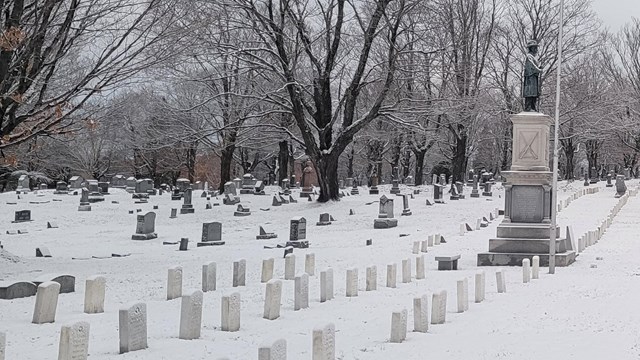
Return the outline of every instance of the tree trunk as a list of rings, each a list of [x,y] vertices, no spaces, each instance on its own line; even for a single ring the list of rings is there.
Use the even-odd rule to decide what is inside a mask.
[[[320,194],[317,201],[320,202],[327,202],[331,200],[339,200],[338,168],[338,159],[339,155],[331,154],[327,155],[323,155],[313,163],[315,167],[320,190]]]
[[[410,172],[411,151],[410,150],[406,150],[403,157],[402,162],[403,174],[402,178],[402,182],[403,184],[408,176],[409,176]]]
[[[347,174],[347,178],[353,178],[353,173],[354,173],[353,169],[355,153],[355,144],[353,144],[351,148],[351,151],[349,155],[348,154]]]
[[[464,182],[468,158],[466,152],[467,142],[468,138],[466,134],[461,131],[461,133],[456,139],[456,143],[454,148],[454,152],[452,160],[452,170],[453,182],[459,181]]]
[[[423,182],[423,177],[424,161],[426,154],[426,149],[424,149],[419,150],[415,150],[413,151],[416,159],[415,160],[415,184],[418,185],[422,185],[424,181]]]
[[[285,140],[279,142],[279,147],[278,160],[279,164],[278,175],[278,185],[281,186],[283,185],[282,181],[285,179],[289,179],[289,173],[288,175],[289,167],[289,149],[288,142]],[[290,184],[292,186],[296,184]]]
[[[219,189],[221,193],[224,191],[224,184],[231,181],[231,168],[233,160],[233,156],[235,149],[235,145],[229,145],[222,150],[221,155],[220,176],[220,180]]]
[[[187,158],[186,163],[188,175],[187,177],[191,183],[195,183],[195,170],[196,162],[197,148],[197,144],[192,142],[187,150]]]
[[[511,121],[507,121],[504,130],[502,148],[502,153],[501,170],[505,171],[510,169],[511,161],[511,145],[513,134],[512,132],[513,128]]]
[[[566,166],[565,179],[567,180],[571,180],[575,179],[574,168],[575,168],[574,157],[574,153],[573,149],[570,149],[570,151],[565,150]]]

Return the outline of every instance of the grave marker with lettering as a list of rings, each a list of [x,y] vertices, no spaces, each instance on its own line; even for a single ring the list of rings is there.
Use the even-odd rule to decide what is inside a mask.
[[[147,308],[145,303],[135,303],[121,308],[119,311],[119,324],[120,354],[145,349],[148,347],[147,342]]]

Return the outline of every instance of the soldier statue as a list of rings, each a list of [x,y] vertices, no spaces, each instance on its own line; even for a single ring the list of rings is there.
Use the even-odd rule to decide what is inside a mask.
[[[524,109],[525,111],[534,112],[538,112],[538,99],[541,94],[540,87],[540,76],[542,69],[538,61],[537,55],[538,51],[538,44],[536,40],[529,40],[527,43],[527,49],[528,51],[524,68],[522,94],[525,100]]]

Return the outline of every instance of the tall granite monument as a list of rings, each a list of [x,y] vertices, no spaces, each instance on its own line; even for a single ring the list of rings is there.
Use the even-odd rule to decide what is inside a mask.
[[[523,259],[531,259],[535,255],[539,256],[541,265],[548,267],[551,224],[552,174],[549,167],[549,143],[551,118],[537,111],[537,95],[525,89],[533,83],[538,86],[538,78],[534,79],[526,77],[537,75],[525,72],[523,95],[526,103],[525,111],[510,117],[513,124],[513,145],[512,164],[510,170],[502,173],[506,180],[504,184],[505,198],[504,219],[497,229],[497,237],[489,240],[489,252],[478,254],[477,262],[478,266],[500,266],[504,265],[521,266]],[[567,266],[574,262],[576,257],[575,251],[569,250],[565,239],[560,238],[559,226],[556,226],[556,266]],[[530,56],[532,50],[529,45]]]

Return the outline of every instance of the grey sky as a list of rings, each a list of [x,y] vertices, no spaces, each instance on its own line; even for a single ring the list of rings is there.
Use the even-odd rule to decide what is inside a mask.
[[[632,17],[640,18],[640,0],[591,0],[592,2],[594,11],[598,14],[606,27],[613,31],[617,31],[621,26],[628,22],[630,22]]]

